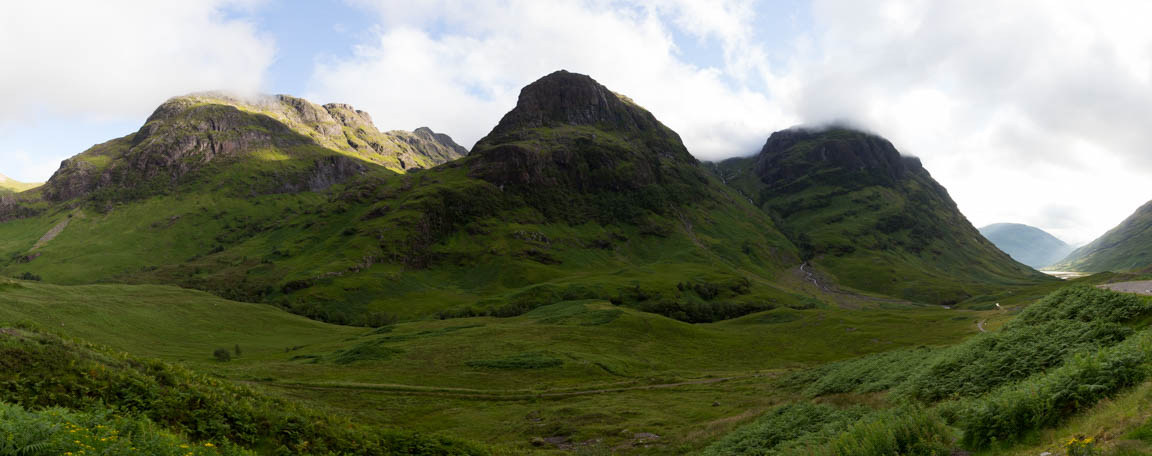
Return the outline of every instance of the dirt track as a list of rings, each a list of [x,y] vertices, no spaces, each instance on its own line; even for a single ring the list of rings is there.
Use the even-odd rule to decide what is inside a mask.
[[[1152,295],[1152,280],[1142,281],[1122,282],[1098,285],[1099,288],[1108,289],[1113,291],[1139,294],[1144,295]]]

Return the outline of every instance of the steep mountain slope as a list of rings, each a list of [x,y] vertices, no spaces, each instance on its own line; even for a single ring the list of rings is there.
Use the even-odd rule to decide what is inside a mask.
[[[1071,245],[1038,228],[1022,224],[1010,223],[997,223],[980,228],[979,232],[983,235],[1001,250],[1008,254],[1017,261],[1037,269],[1053,264],[1067,256],[1074,249]]]
[[[512,315],[558,300],[600,298],[689,321],[711,321],[784,305],[812,306],[812,301],[775,285],[776,274],[800,263],[795,248],[774,226],[771,219],[701,168],[674,133],[648,112],[584,76],[559,71],[525,87],[518,104],[468,156],[431,169],[399,175],[383,168],[387,157],[374,146],[355,148],[331,139],[325,128],[339,129],[350,141],[366,116],[338,107],[326,110],[340,125],[317,121],[322,112],[281,96],[274,111],[177,99],[163,105],[139,133],[98,146],[66,162],[43,191],[43,201],[18,207],[37,215],[7,211],[12,221],[0,224],[0,252],[5,276],[31,274],[50,282],[73,284],[103,281],[176,284],[242,300],[273,302],[305,315],[337,322],[372,324],[425,316]],[[412,134],[438,138],[423,129]]]
[[[44,186],[43,196],[52,201],[62,201],[98,193],[101,199],[122,199],[153,195],[180,183],[210,180],[222,183],[229,177],[243,176],[247,182],[235,183],[249,193],[280,193],[303,190],[318,190],[366,172],[372,164],[398,172],[409,169],[431,167],[463,156],[467,152],[445,135],[437,135],[425,127],[411,133],[402,131],[378,132],[368,114],[344,104],[317,105],[303,99],[282,95],[247,100],[216,93],[206,93],[172,98],[156,109],[141,129],[133,134],[97,145],[77,156],[64,161],[60,168]]]
[[[1152,264],[1152,201],[1142,206],[1117,226],[1092,242],[1077,249],[1056,264],[1052,265],[1050,269],[1085,272],[1120,271],[1134,271],[1148,269]]]
[[[867,133],[841,128],[821,129],[793,129],[773,133],[757,156],[732,159],[714,165],[714,171],[771,215],[811,262],[833,273],[842,284],[853,288],[930,303],[953,304],[984,293],[997,286],[1045,281],[1043,275],[1011,259],[979,234],[957,208],[945,189],[936,182],[915,157],[902,156],[887,140]]]
[[[43,185],[40,183],[27,183],[16,181],[0,173],[0,194],[7,192],[20,192],[34,188]]]

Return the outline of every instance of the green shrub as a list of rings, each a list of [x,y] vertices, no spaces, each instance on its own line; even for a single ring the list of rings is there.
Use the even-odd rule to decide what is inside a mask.
[[[458,441],[388,429],[369,428],[307,408],[290,401],[263,395],[249,388],[157,361],[143,360],[46,335],[25,330],[0,328],[0,400],[28,408],[59,407],[82,410],[103,408],[114,409],[119,416],[144,418],[195,440],[223,444],[229,442],[248,448],[277,449],[276,454],[423,454],[450,455],[483,454],[478,448]]]
[[[868,409],[861,407],[841,409],[825,404],[796,403],[777,407],[762,415],[752,422],[728,434],[702,451],[701,456],[719,456],[752,455],[768,456],[784,454],[789,448],[802,447],[804,441],[825,439],[847,428],[850,423],[859,419],[867,413]]]
[[[222,362],[226,362],[230,361],[232,357],[228,349],[224,348],[217,348],[213,354],[216,360]]]
[[[1012,441],[1034,430],[1057,425],[1070,416],[1093,405],[1098,401],[1143,380],[1148,374],[1147,363],[1152,355],[1152,333],[1144,332],[1117,346],[1093,352],[1077,354],[1070,362],[1055,370],[997,390],[982,398],[945,407],[946,414],[957,422],[957,426],[964,430],[964,443],[977,448],[987,447],[994,442]]]
[[[254,453],[225,442],[208,442],[194,443],[161,428],[147,419],[115,416],[108,409],[98,408],[90,412],[80,412],[59,408],[50,408],[40,411],[30,411],[18,406],[0,402],[0,455],[33,456],[93,454],[114,455],[143,454],[161,456],[253,455]]]
[[[946,425],[939,417],[923,409],[902,407],[878,412],[854,423],[845,431],[839,434],[826,443],[815,448],[794,452],[793,454],[840,456],[846,455],[861,456],[944,456],[952,454],[949,443],[951,439]]]
[[[1150,306],[1142,298],[1089,287],[1068,287],[1052,293],[1031,306],[1001,331],[978,335],[961,344],[941,349],[894,351],[826,365],[809,371],[792,374],[786,381],[812,396],[849,392],[866,393],[891,390],[895,396],[930,403],[952,398],[973,397],[1062,365],[1073,353],[1115,346],[1135,333],[1127,324],[1149,312]]]
[[[358,344],[350,349],[336,352],[329,360],[337,364],[348,364],[361,361],[376,361],[387,360],[397,354],[402,353],[402,350],[385,346],[387,339],[378,339]]]
[[[884,391],[902,383],[930,358],[937,355],[937,351],[924,347],[911,350],[900,350],[882,353],[855,360],[836,362],[796,374],[787,380],[792,384],[801,387],[806,395],[811,397],[832,394],[853,392],[866,393]]]
[[[523,353],[498,359],[480,360],[476,360],[465,362],[469,367],[478,368],[503,369],[539,369],[562,366],[564,360],[548,356],[542,353]]]

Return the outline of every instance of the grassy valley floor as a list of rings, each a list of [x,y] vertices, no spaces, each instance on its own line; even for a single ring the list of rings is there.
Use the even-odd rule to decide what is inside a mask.
[[[976,322],[1007,319],[1005,311],[949,309],[884,302],[858,308],[777,309],[713,324],[690,324],[600,301],[575,301],[546,306],[514,318],[486,317],[415,321],[375,329],[340,326],[316,322],[267,305],[232,302],[205,293],[164,286],[138,285],[62,286],[12,280],[0,286],[0,321],[24,325],[142,356],[170,361],[348,416],[365,423],[447,435],[496,445],[511,451],[543,451],[578,448],[600,451],[675,454],[696,449],[788,398],[776,383],[782,373],[831,361],[908,347],[951,345],[979,332]],[[212,351],[223,348],[234,355],[230,362],[216,361]]]

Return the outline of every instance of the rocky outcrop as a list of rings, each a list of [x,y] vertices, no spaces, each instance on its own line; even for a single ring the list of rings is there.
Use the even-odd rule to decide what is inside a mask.
[[[865,175],[872,179],[892,183],[912,174],[928,174],[917,157],[902,156],[889,141],[881,137],[857,131],[836,127],[825,129],[794,128],[773,133],[766,142],[753,166],[753,170],[762,181],[770,186],[791,182],[807,175],[814,169],[838,169]]]
[[[565,125],[578,125],[595,126],[606,129],[629,131],[658,131],[665,134],[670,133],[651,113],[636,105],[629,99],[611,91],[588,76],[561,70],[544,77],[522,89],[516,107],[504,116],[489,136],[498,136],[523,129]]]
[[[246,159],[254,154],[272,151],[277,155],[312,160],[319,150],[328,149],[334,157],[298,182],[282,182],[278,188],[311,189],[324,188],[364,172],[373,164],[401,172],[414,168],[429,168],[464,156],[468,152],[445,135],[423,128],[417,132],[395,131],[383,133],[376,128],[368,114],[345,104],[318,105],[304,99],[284,95],[243,98],[217,93],[204,93],[172,98],[157,108],[138,132],[94,147],[64,162],[46,185],[44,196],[53,201],[69,200],[102,189],[148,194],[169,189],[212,167]]]
[[[688,152],[677,134],[659,122],[654,116],[625,97],[616,94],[586,75],[557,71],[527,86],[522,90],[516,107],[504,116],[496,128],[476,145],[471,155],[471,174],[499,185],[538,189],[542,186],[560,186],[580,191],[637,189],[694,174],[697,162]]]
[[[708,178],[696,160],[687,150],[677,134],[659,122],[654,116],[625,97],[616,94],[585,75],[557,71],[527,86],[522,90],[516,107],[504,116],[497,127],[474,147],[466,160],[470,176],[488,181],[508,193],[518,195],[544,214],[555,214],[570,221],[591,217],[615,221],[634,221],[649,212],[662,213],[699,199],[707,193]]]

